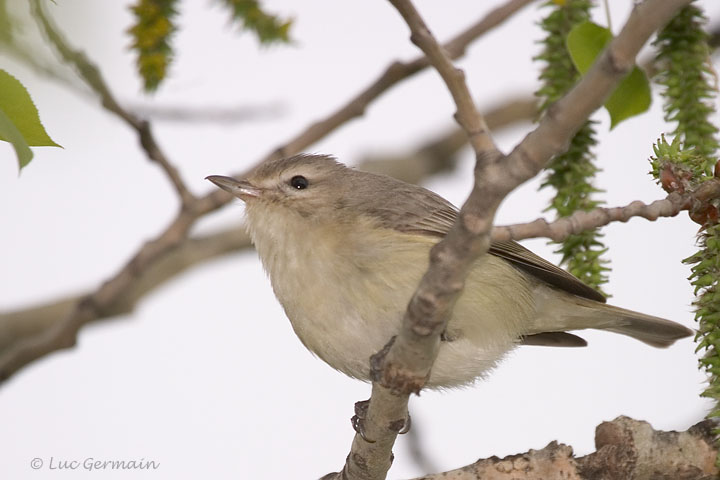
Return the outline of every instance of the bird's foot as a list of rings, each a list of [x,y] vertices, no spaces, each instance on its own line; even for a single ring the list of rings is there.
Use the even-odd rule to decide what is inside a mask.
[[[368,409],[370,400],[365,400],[356,402],[354,407],[355,415],[351,419],[351,423],[353,428],[360,437],[364,440],[369,443],[375,443],[375,440],[372,440],[367,437],[364,427],[364,421],[367,414]]]
[[[389,429],[396,432],[401,435],[409,432],[411,427],[411,418],[408,412],[406,417],[402,419],[391,422],[389,426]]]
[[[367,437],[364,427],[364,421],[366,417],[369,405],[369,400],[356,402],[354,408],[355,414],[351,419],[351,423],[354,429],[360,436],[364,440],[369,443],[375,443],[375,440],[372,440]],[[408,433],[411,427],[411,417],[408,413],[405,418],[390,423],[389,428],[399,434],[404,434]]]

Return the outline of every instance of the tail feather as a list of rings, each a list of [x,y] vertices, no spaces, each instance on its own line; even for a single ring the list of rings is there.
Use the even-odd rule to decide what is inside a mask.
[[[534,293],[542,306],[531,331],[525,333],[528,335],[547,332],[556,332],[586,329],[595,329],[608,331],[629,336],[654,347],[663,348],[670,346],[677,340],[695,334],[692,330],[672,321],[583,298],[571,295],[559,296],[554,292],[550,292],[545,288],[540,288]]]
[[[617,318],[617,324],[603,328],[605,330],[629,336],[654,347],[665,348],[673,344],[676,340],[693,335],[693,331],[677,323],[664,319],[631,311],[617,307],[606,305],[608,313]]]

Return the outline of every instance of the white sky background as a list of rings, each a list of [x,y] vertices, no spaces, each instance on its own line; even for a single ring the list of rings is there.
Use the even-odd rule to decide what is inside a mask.
[[[336,372],[304,350],[277,303],[253,251],[210,262],[174,280],[145,299],[133,314],[82,329],[76,349],[54,354],[28,366],[0,388],[0,478],[26,479],[101,478],[316,478],[342,466],[354,433],[349,422],[354,402],[369,397],[370,387]],[[155,123],[156,138],[197,195],[213,188],[203,177],[240,171],[314,121],[329,113],[373,80],[392,60],[413,58],[418,54],[401,19],[388,2],[316,2],[266,1],[268,10],[295,17],[294,46],[258,49],[254,35],[237,33],[224,10],[210,0],[182,0],[171,77],[154,98],[142,96],[125,32],[132,20],[123,1],[60,0],[49,8],[70,40],[96,61],[119,100],[162,105],[224,106],[282,103],[285,113],[279,118],[229,126]],[[144,242],[158,234],[176,213],[178,200],[162,172],[140,151],[135,133],[91,100],[41,77],[0,55],[0,66],[17,76],[30,90],[50,135],[65,149],[36,148],[34,161],[19,175],[10,146],[0,144],[0,311],[88,289],[113,275]],[[691,339],[661,351],[616,334],[584,333],[591,346],[583,349],[520,348],[485,382],[464,390],[425,393],[411,401],[413,419],[431,461],[441,470],[462,466],[480,457],[516,453],[545,446],[553,438],[569,444],[581,455],[593,450],[594,426],[622,414],[649,421],[658,429],[685,429],[704,417],[709,404],[697,396],[704,386]],[[696,226],[683,214],[677,218],[612,225],[604,230],[612,261],[611,303],[693,325],[688,269],[679,262],[692,253]],[[346,125],[309,150],[334,154],[351,165],[370,152],[405,151],[451,127],[454,107],[436,72],[428,70],[393,89],[370,106],[365,116]],[[537,8],[529,8],[475,44],[461,62],[481,109],[536,88],[539,29]],[[603,170],[597,181],[609,206],[664,196],[647,173],[652,142],[669,127],[661,122],[657,97],[651,113],[624,123],[608,135],[606,112],[597,112],[601,142],[597,155]],[[502,1],[425,2],[416,3],[439,39],[447,39]],[[157,471],[103,472],[31,470],[31,459],[58,460],[153,460],[161,464]],[[538,217],[551,193],[536,193],[536,179],[512,194],[498,212],[499,225]],[[460,170],[425,185],[459,205],[471,188],[472,155],[466,150]],[[390,479],[424,474],[408,460],[405,438],[400,437]],[[199,225],[204,232],[240,219],[242,208],[238,201]],[[529,123],[495,137],[506,152],[533,127]],[[611,6],[615,31],[627,16],[627,1],[612,1]],[[559,261],[543,240],[524,243],[546,258]],[[710,0],[702,2],[716,21],[720,20],[720,6]]]

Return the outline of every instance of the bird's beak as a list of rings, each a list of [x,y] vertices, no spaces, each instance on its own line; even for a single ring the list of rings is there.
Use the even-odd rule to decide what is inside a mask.
[[[206,179],[210,181],[222,189],[243,200],[250,198],[255,198],[260,196],[261,191],[246,180],[237,180],[230,177],[217,175],[207,176]]]

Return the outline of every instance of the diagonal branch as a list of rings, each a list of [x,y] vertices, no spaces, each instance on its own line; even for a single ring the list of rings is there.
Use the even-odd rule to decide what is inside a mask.
[[[92,321],[110,318],[131,313],[139,301],[154,291],[160,286],[198,264],[251,247],[250,239],[241,226],[206,235],[187,238],[178,246],[151,264],[138,275],[135,281],[112,302],[104,305]],[[79,295],[74,295],[17,310],[0,312],[0,354],[23,344],[26,340],[49,330],[73,313],[73,309],[85,298],[89,298],[92,292],[86,292]]]
[[[128,263],[95,290],[78,301],[66,315],[46,330],[17,344],[0,353],[0,383],[25,366],[51,352],[71,347],[75,344],[78,331],[86,324],[101,318],[131,290],[135,280],[180,245],[197,219],[229,203],[233,197],[219,189],[202,197],[190,199],[174,220],[154,239],[145,243],[134,255]],[[406,64],[394,62],[382,76],[344,106],[324,120],[311,125],[298,135],[267,155],[261,161],[298,152],[327,135],[346,122],[362,113],[364,108],[392,86],[428,66],[427,61],[423,57]],[[144,126],[133,115],[122,109],[114,99],[95,66],[87,60],[84,54],[69,47],[49,21],[45,21],[42,26],[50,40],[65,58],[80,71],[81,76],[100,96],[106,109],[115,113],[136,129],[141,130]],[[495,10],[479,22],[450,42],[447,46],[457,55],[462,54],[467,45],[532,1],[530,0],[512,0],[505,5]],[[39,0],[32,0],[32,7],[41,15]]]
[[[205,236],[186,238],[181,245],[159,258],[140,274],[137,281],[112,303],[105,306],[93,321],[97,321],[131,313],[137,303],[161,285],[192,267],[230,253],[236,252],[252,247],[243,227],[236,227]],[[463,131],[457,132],[453,130],[437,139],[427,142],[399,157],[383,158],[377,156],[359,163],[360,169],[391,175],[407,182],[416,183],[436,173],[454,169],[457,151],[465,144],[467,138]],[[28,307],[0,312],[0,354],[18,346],[29,338],[42,333],[69,316],[77,303],[92,293],[88,292],[44,301]],[[489,127],[500,129],[514,123],[532,118],[535,111],[535,101],[523,98],[506,102],[491,110],[487,116]]]
[[[411,30],[411,41],[419,47],[444,80],[450,92],[457,107],[455,117],[457,121],[467,134],[472,147],[479,156],[492,153],[497,153],[497,149],[490,136],[489,130],[484,119],[477,110],[466,83],[464,72],[453,65],[451,57],[436,40],[411,2],[390,0],[406,21]]]
[[[145,151],[149,159],[157,163],[163,170],[178,194],[184,207],[190,206],[194,199],[194,195],[189,191],[176,168],[167,158],[158,145],[152,133],[150,124],[124,109],[115,99],[96,65],[91,62],[83,52],[73,49],[45,13],[43,6],[39,0],[30,0],[34,16],[46,36],[65,62],[73,66],[84,82],[100,97],[102,105],[109,111],[120,117],[132,128],[137,132],[142,147]]]
[[[578,211],[571,215],[551,222],[541,218],[529,223],[494,227],[491,233],[492,241],[520,240],[534,238],[549,238],[555,241],[561,241],[572,235],[604,226],[614,222],[626,222],[632,218],[639,217],[653,221],[661,217],[674,217],[680,212],[686,210],[690,212],[701,211],[709,205],[720,200],[720,179],[713,178],[701,184],[693,191],[681,194],[676,192],[671,193],[664,199],[657,200],[647,204],[640,201],[635,201],[622,207],[606,208],[599,207],[589,211]]]
[[[396,84],[427,68],[430,64],[427,57],[423,55],[409,62],[393,61],[382,74],[367,87],[337,110],[326,117],[312,124],[295,136],[263,157],[258,163],[297,154],[348,121],[363,115],[367,106]],[[468,45],[506,20],[522,8],[535,0],[512,0],[493,10],[476,23],[445,44],[443,48],[453,60],[463,55]],[[217,189],[203,198],[210,204],[227,203],[233,198],[223,190]],[[233,176],[244,176],[242,172]]]
[[[389,0],[403,16],[411,29],[413,41],[420,46],[443,78],[455,101],[458,111],[455,117],[466,130],[477,155],[474,188],[461,210],[457,221],[446,237],[432,249],[429,268],[409,303],[400,332],[385,348],[371,359],[373,378],[372,394],[365,420],[364,436],[373,439],[373,444],[356,435],[342,472],[335,477],[347,479],[384,479],[391,464],[391,450],[398,432],[395,426],[406,415],[409,395],[420,390],[426,381],[439,346],[440,336],[446,325],[473,260],[488,250],[493,218],[498,205],[509,192],[538,173],[553,156],[565,150],[571,137],[601,104],[633,66],[636,55],[652,33],[670,20],[676,11],[691,0],[648,0],[636,6],[619,35],[610,43],[591,69],[569,93],[549,109],[537,128],[532,132],[505,158],[495,154],[481,117],[476,112],[462,74],[457,71],[434,39],[409,0]]]
[[[477,236],[468,231],[464,222],[456,222],[445,239],[432,248],[429,268],[408,306],[400,333],[389,342],[384,349],[371,358],[372,393],[367,412],[363,421],[363,432],[355,435],[351,449],[339,478],[358,479],[384,479],[392,461],[392,448],[407,414],[409,394],[419,392],[427,379],[439,347],[440,335],[450,317],[454,302],[461,292],[468,264],[490,246],[487,235],[477,243]],[[405,20],[411,31],[411,39],[423,52],[445,82],[457,107],[455,118],[465,131],[476,154],[478,166],[495,160],[500,154],[491,138],[485,121],[476,108],[466,83],[464,73],[455,67],[445,51],[437,42],[410,0],[389,0]],[[460,221],[467,213],[468,204],[472,208],[473,195],[478,196],[477,185],[471,197],[461,210]]]

